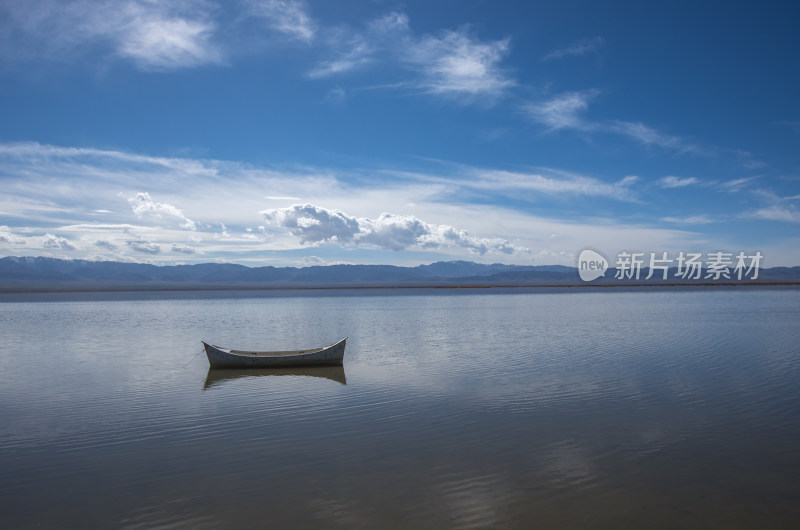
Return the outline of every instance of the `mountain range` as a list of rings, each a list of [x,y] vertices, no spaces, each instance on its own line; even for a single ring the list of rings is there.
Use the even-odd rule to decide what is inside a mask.
[[[105,261],[68,260],[44,257],[8,257],[0,259],[0,291],[104,290],[211,289],[317,288],[332,287],[440,287],[594,285],[701,283],[745,283],[734,280],[711,281],[702,279],[694,282],[674,279],[676,270],[670,270],[669,279],[664,281],[659,275],[646,281],[647,269],[642,269],[641,280],[615,280],[615,269],[609,269],[604,277],[589,283],[580,280],[577,268],[558,265],[548,266],[523,266],[499,264],[482,264],[466,261],[439,262],[411,267],[384,265],[331,265],[300,267],[249,267],[237,264],[217,263],[161,266],[148,264]],[[759,270],[758,283],[800,283],[800,267],[778,267]]]

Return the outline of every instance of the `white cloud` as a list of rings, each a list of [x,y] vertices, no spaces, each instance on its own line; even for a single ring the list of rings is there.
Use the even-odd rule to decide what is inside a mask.
[[[211,261],[220,258],[242,262],[297,265],[309,249],[336,234],[345,250],[331,244],[322,255],[328,261],[417,264],[426,259],[490,259],[503,251],[505,241],[533,251],[504,254],[501,261],[514,263],[571,264],[572,254],[589,244],[610,256],[620,249],[678,250],[706,248],[713,241],[716,247],[741,247],[735,233],[729,234],[730,242],[700,232],[702,222],[680,223],[691,230],[665,229],[647,207],[640,207],[637,190],[640,180],[634,176],[601,179],[544,167],[523,171],[434,164],[430,173],[370,168],[307,168],[287,170],[219,160],[150,157],[121,151],[0,143],[0,174],[4,175],[0,205],[6,225],[0,229],[26,242],[0,242],[0,255],[46,255],[50,249],[43,247],[43,234],[58,234],[78,248],[69,253],[71,257],[91,258],[98,255],[119,260],[173,262],[178,259]],[[309,215],[295,215],[296,228],[265,221],[262,210],[301,202],[338,208],[342,212],[339,225],[331,208],[327,218],[313,209]],[[791,213],[790,204],[766,195],[742,194],[740,211],[747,211],[748,199],[768,200],[750,210],[777,205]],[[133,181],[141,189],[158,189],[158,197],[142,197],[141,218],[136,217],[137,191],[128,189]],[[172,245],[191,246],[195,255],[172,251]],[[794,218],[774,211],[756,214],[790,220]],[[197,229],[180,228],[190,218]],[[95,210],[107,210],[99,224]],[[626,201],[625,209],[606,200]],[[104,240],[117,248],[97,245]],[[783,260],[784,252],[771,259]],[[773,239],[786,240],[778,233]]]
[[[212,37],[216,26],[200,13],[192,13],[191,18],[170,12],[170,2],[158,4],[130,2],[126,5],[120,7],[120,19],[107,29],[111,37],[116,39],[117,52],[120,56],[130,58],[144,69],[171,69],[196,66],[201,64],[222,62],[222,54],[212,43]],[[153,8],[159,5],[163,6],[161,10]]]
[[[569,56],[583,56],[589,54],[597,54],[600,48],[605,44],[605,40],[602,37],[599,36],[587,39],[583,39],[565,48],[555,50],[547,54],[544,58],[544,60],[560,59]]]
[[[331,242],[345,244],[365,244],[396,251],[412,248],[435,249],[452,246],[461,247],[482,255],[490,251],[497,251],[509,254],[528,251],[511,245],[508,241],[494,238],[479,238],[472,236],[464,230],[460,230],[448,225],[435,225],[427,223],[413,216],[382,213],[377,219],[357,218],[338,210],[332,210],[308,204],[298,204],[285,208],[269,209],[261,212],[268,224],[288,229],[290,233],[306,244],[318,244]]]
[[[187,254],[192,255],[190,254],[195,254],[198,252],[193,248],[185,245],[179,244],[172,244],[171,251],[175,253]]]
[[[29,0],[0,4],[0,32],[9,35],[0,54],[9,61],[32,60],[70,61],[100,52],[103,62],[115,58],[130,60],[142,70],[162,71],[225,63],[232,56],[258,49],[265,40],[254,26],[266,25],[272,34],[315,46],[313,50],[331,54],[308,72],[310,78],[327,78],[378,64],[403,73],[406,79],[392,85],[445,97],[455,97],[465,102],[498,98],[517,83],[499,66],[510,50],[509,39],[486,41],[473,36],[467,27],[435,34],[414,34],[404,13],[393,12],[370,22],[360,31],[349,28],[318,25],[309,14],[306,3],[298,0],[242,0],[228,8],[232,17],[219,17],[222,7],[209,0],[121,0],[114,2],[83,0]]]
[[[42,237],[42,247],[47,248],[54,249],[75,250],[77,247],[66,238],[56,236],[48,233]]]
[[[105,48],[113,55],[129,59],[145,70],[166,70],[222,62],[224,53],[213,41],[216,25],[211,19],[211,5],[204,1],[165,0],[158,2],[143,0],[121,0],[117,2],[100,2],[88,0],[29,0],[25,2],[10,2],[3,6],[7,15],[7,32],[14,36],[6,52],[10,60],[41,58],[59,61],[72,59],[99,45]]]
[[[746,214],[746,217],[758,218],[759,219],[779,221],[795,223],[800,223],[800,212],[793,208],[777,206],[769,206]]]
[[[304,243],[317,243],[331,241],[336,241],[345,243],[352,242],[354,237],[360,232],[360,226],[358,220],[338,210],[333,210],[317,207],[310,204],[302,204],[284,208],[269,209],[261,212],[268,224],[288,228],[291,234],[297,237]]]
[[[765,167],[769,164],[761,160],[758,160],[753,153],[743,150],[739,149],[734,151],[742,164],[746,169],[752,169],[750,170],[760,169]]]
[[[754,181],[760,177],[754,176],[752,177],[745,177],[724,182],[719,186],[726,190],[734,193],[740,191],[744,188],[748,186]]]
[[[482,42],[469,35],[466,30],[445,32],[441,37],[426,36],[405,49],[402,59],[423,74],[418,85],[425,90],[435,94],[474,97],[488,96],[493,98],[501,96],[506,90],[515,84],[500,68],[499,63],[509,51],[509,39],[490,42]]]
[[[548,126],[553,130],[562,129],[591,130],[598,127],[594,124],[586,121],[579,115],[588,108],[589,101],[597,95],[597,91],[589,90],[588,91],[568,92],[560,94],[548,100],[526,104],[523,108],[533,120]]]
[[[149,241],[139,240],[132,240],[127,242],[127,245],[132,249],[137,252],[154,255],[161,253],[161,248],[159,244],[153,243]]]
[[[684,187],[701,183],[698,178],[693,177],[681,178],[674,176],[668,176],[663,178],[658,181],[659,185],[664,188],[675,188]]]
[[[675,224],[694,225],[698,225],[707,224],[716,222],[707,215],[693,215],[695,216],[681,217],[664,217],[660,219],[663,222],[671,223]]]
[[[504,190],[515,195],[522,191],[528,190],[553,195],[577,195],[606,197],[629,201],[635,200],[635,195],[629,187],[638,181],[638,177],[628,176],[615,183],[608,183],[592,178],[565,172],[556,173],[551,170],[552,175],[548,176],[537,173],[524,173],[501,170],[479,170],[475,172],[477,179],[462,181],[461,185],[487,190]]]
[[[27,242],[22,238],[16,235],[11,232],[8,226],[0,226],[0,243],[4,243],[19,244],[23,245]]]
[[[182,222],[181,227],[192,230],[196,230],[196,223],[184,215],[181,210],[170,204],[157,202],[153,201],[148,192],[138,192],[136,196],[128,199],[134,214],[139,218],[149,215],[160,218],[164,215],[176,218]]]
[[[322,78],[335,76],[374,65],[387,65],[401,68],[413,74],[413,78],[389,86],[415,89],[438,96],[455,97],[463,101],[498,98],[516,83],[500,68],[500,63],[510,50],[509,40],[483,41],[472,35],[467,28],[443,32],[438,35],[416,35],[410,27],[408,16],[402,13],[393,12],[369,23],[364,31],[334,30],[329,32],[328,41],[333,57],[322,62],[308,73],[309,77]]]
[[[591,89],[582,91],[564,92],[547,99],[523,104],[522,109],[533,121],[543,124],[551,130],[558,130],[562,129],[593,133],[615,134],[627,137],[647,146],[672,150],[682,153],[691,153],[705,155],[711,155],[712,151],[678,137],[662,133],[642,123],[618,120],[600,121],[592,121],[581,116],[589,107],[589,102],[598,95],[599,91]]]
[[[612,132],[629,137],[647,146],[654,146],[666,149],[670,149],[683,153],[708,154],[707,150],[695,144],[687,142],[680,137],[664,134],[642,123],[617,120],[604,125],[601,129],[608,132]]]
[[[334,58],[321,62],[317,67],[311,70],[308,74],[310,78],[314,79],[331,77],[337,75],[360,69],[372,63],[374,59],[375,47],[371,44],[361,35],[355,35],[350,37],[343,43],[337,44]]]
[[[250,0],[248,4],[250,13],[267,21],[270,28],[290,38],[310,43],[314,38],[317,31],[317,26],[308,13],[306,3],[294,0]]]
[[[800,196],[782,196],[770,190],[764,189],[758,189],[751,192],[767,205],[754,211],[745,212],[741,217],[795,223],[800,223],[800,212],[795,202]]]
[[[302,200],[298,197],[284,196],[266,196],[263,198],[270,200],[280,201],[284,200],[293,201],[297,201]]]
[[[115,245],[112,241],[106,240],[96,240],[94,244],[95,246],[106,249],[107,250],[114,251],[118,248],[116,244]]]
[[[313,69],[308,74],[310,78],[325,78],[343,74],[379,63],[379,57],[384,62],[395,62],[397,58],[397,52],[411,44],[412,40],[407,16],[398,12],[394,12],[371,22],[363,32],[355,31],[349,28],[331,28],[326,33],[326,47],[330,49],[332,57],[322,61]]]

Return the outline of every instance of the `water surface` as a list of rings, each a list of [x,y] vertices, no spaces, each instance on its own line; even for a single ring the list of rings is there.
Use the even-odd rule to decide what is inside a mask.
[[[110,294],[4,296],[0,300],[0,375],[0,522],[4,528],[81,527],[517,528],[521,527],[790,528],[800,522],[800,291],[775,289],[643,290],[620,292],[491,290],[333,291],[244,293]],[[306,348],[349,337],[343,369],[217,373],[210,371],[199,340],[242,349]]]

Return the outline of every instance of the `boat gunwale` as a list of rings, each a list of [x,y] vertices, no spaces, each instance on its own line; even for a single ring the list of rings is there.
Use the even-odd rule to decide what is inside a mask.
[[[328,346],[309,349],[299,350],[267,351],[259,351],[237,350],[222,347],[202,341],[200,341],[204,344],[229,355],[239,356],[248,358],[257,357],[273,357],[278,358],[295,356],[300,357],[317,353],[333,348],[346,341],[346,337]]]

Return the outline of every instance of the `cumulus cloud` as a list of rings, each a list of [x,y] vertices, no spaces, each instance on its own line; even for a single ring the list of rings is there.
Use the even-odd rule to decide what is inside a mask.
[[[260,212],[268,223],[289,229],[290,233],[305,243],[317,243],[329,241],[350,242],[359,234],[361,230],[358,219],[349,216],[341,211],[322,208],[309,204],[296,204],[286,208],[278,208],[265,210]]]
[[[332,210],[309,204],[296,204],[286,208],[267,209],[261,212],[268,224],[288,229],[290,233],[306,244],[319,244],[329,242],[360,245],[365,244],[396,251],[417,247],[425,249],[437,249],[443,247],[461,247],[482,255],[492,250],[508,254],[526,252],[527,249],[516,247],[503,239],[474,237],[467,232],[448,225],[435,225],[427,223],[413,216],[384,213],[375,219],[353,217],[339,210]]]
[[[25,240],[11,232],[8,226],[0,226],[0,243],[25,244]]]
[[[49,248],[69,250],[75,250],[77,247],[73,244],[66,238],[56,236],[48,233],[43,236],[42,241],[42,246],[45,248]]]
[[[136,196],[128,199],[134,214],[139,218],[149,215],[160,219],[164,215],[175,218],[182,222],[180,226],[187,229],[196,230],[196,223],[184,215],[181,210],[170,204],[157,202],[153,201],[148,192],[139,192]]]
[[[137,252],[149,254],[154,255],[161,253],[161,247],[157,244],[153,243],[149,241],[139,240],[133,240],[127,242],[128,246],[132,249]]]

